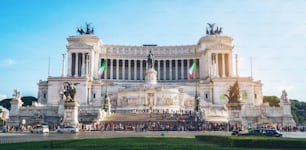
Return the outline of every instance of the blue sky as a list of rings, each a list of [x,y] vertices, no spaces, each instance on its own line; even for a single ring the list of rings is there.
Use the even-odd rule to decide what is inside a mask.
[[[305,57],[306,43],[306,1],[300,0],[291,1],[287,0],[268,1],[262,0],[217,0],[213,1],[199,0],[116,0],[92,0],[88,1],[84,0],[29,0],[25,1],[15,0],[2,0],[0,12],[0,72],[0,96],[11,97],[14,89],[18,88],[24,96],[37,96],[38,80],[46,80],[48,75],[48,60],[50,56],[50,76],[60,76],[62,53],[66,53],[66,37],[77,34],[76,28],[88,22],[92,23],[96,34],[107,44],[134,45],[141,45],[145,43],[152,43],[160,45],[185,45],[196,44],[205,33],[206,23],[215,23],[223,28],[223,34],[234,38],[234,53],[239,55],[239,76],[251,76],[250,61],[252,56],[253,68],[253,76],[255,80],[261,80],[264,85],[263,90],[264,95],[273,95],[280,96],[283,89],[287,90],[289,98],[306,101],[305,91],[306,87],[306,61]]]

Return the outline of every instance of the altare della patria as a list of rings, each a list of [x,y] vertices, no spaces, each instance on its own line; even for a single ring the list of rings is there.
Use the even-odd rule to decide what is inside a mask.
[[[290,102],[285,90],[281,94],[280,107],[271,107],[263,101],[262,85],[261,81],[256,81],[251,77],[239,77],[237,56],[233,58],[233,38],[223,35],[222,27],[217,27],[213,24],[208,24],[205,35],[192,45],[161,46],[153,44],[147,44],[140,46],[112,45],[103,42],[101,38],[94,34],[94,30],[88,23],[85,29],[78,28],[78,35],[68,36],[67,53],[63,55],[61,76],[49,76],[46,81],[39,80],[38,85],[38,102],[34,102],[31,106],[23,107],[22,104],[20,91],[15,91],[12,98],[10,116],[7,125],[12,125],[45,123],[51,126],[64,125],[97,124],[113,122],[123,124],[134,124],[148,122],[153,122],[175,124],[191,122],[212,123],[221,123],[252,127],[268,124],[276,126],[296,126],[291,114]]]

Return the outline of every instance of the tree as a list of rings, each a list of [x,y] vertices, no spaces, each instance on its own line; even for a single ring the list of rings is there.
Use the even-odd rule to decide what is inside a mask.
[[[10,98],[8,99],[2,99],[4,100],[0,101],[0,105],[9,110],[10,110],[11,106],[10,101],[13,99]]]
[[[1,122],[0,122],[3,126],[3,119],[1,114],[0,119]],[[1,108],[0,109],[0,114],[3,112]]]
[[[304,102],[303,102],[296,100],[290,100],[291,104],[291,111],[293,118],[298,125],[306,125],[306,103]]]
[[[31,106],[33,101],[37,101],[36,102],[38,101],[37,98],[30,96],[25,96],[20,99],[23,101],[23,105],[21,106]],[[7,99],[2,99],[4,100],[0,101],[0,105],[9,110],[11,109],[11,106],[10,101],[13,99],[9,98]]]
[[[263,101],[264,103],[268,102],[269,104],[269,106],[274,107],[280,107],[279,102],[280,104],[280,99],[276,96],[263,96]]]

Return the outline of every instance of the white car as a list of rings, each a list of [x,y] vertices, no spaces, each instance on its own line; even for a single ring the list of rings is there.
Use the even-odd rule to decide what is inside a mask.
[[[33,133],[49,133],[49,126],[47,125],[38,125],[30,129],[30,132]]]
[[[71,126],[66,126],[64,127],[60,127],[57,129],[57,133],[75,133],[79,132],[79,129],[77,127]]]

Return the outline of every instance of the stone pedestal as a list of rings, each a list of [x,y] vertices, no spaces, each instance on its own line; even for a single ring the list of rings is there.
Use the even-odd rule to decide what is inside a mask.
[[[146,69],[145,76],[145,80],[147,84],[156,84],[157,82],[157,71],[155,69],[151,68],[147,70]]]
[[[11,106],[10,114],[9,115],[9,119],[7,123],[9,125],[19,126],[21,123],[19,115],[19,111],[22,106],[23,103],[21,99],[21,95],[19,91],[17,90],[15,90],[13,95],[12,96],[12,101],[10,102]]]
[[[76,101],[72,101],[68,102],[66,101],[64,105],[64,112],[63,125],[70,125],[77,126],[79,122],[78,121],[78,108],[79,106]]]
[[[109,99],[108,94],[106,94],[104,98],[104,104],[103,108],[107,115],[110,115],[111,114],[111,110],[110,97]]]
[[[241,113],[241,105],[242,107],[241,103],[229,103],[227,104],[228,112],[228,120],[231,125],[241,126],[242,122]]]

